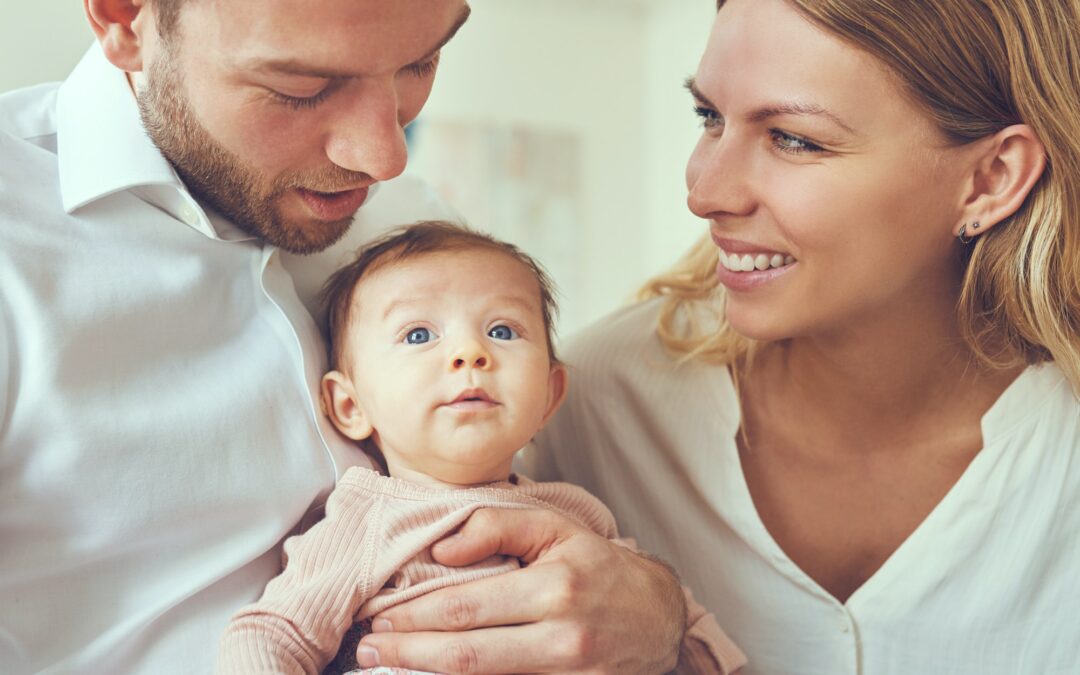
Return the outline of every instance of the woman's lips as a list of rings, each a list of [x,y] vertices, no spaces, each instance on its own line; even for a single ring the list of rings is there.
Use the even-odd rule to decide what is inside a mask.
[[[298,194],[316,218],[325,221],[338,221],[351,218],[367,199],[369,188],[365,187],[352,190],[328,193],[318,192],[297,187]]]
[[[763,254],[748,259],[749,254],[739,257],[727,254],[723,249],[719,249],[716,271],[720,283],[731,291],[749,291],[763,286],[785,275],[798,266],[798,261],[789,255],[784,256],[778,261],[779,253],[767,259]]]

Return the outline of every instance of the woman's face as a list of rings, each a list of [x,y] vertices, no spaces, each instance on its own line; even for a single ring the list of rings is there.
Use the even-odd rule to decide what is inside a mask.
[[[719,277],[728,290],[727,318],[739,333],[763,340],[830,334],[862,326],[916,319],[930,307],[952,311],[962,271],[954,236],[970,179],[965,170],[970,151],[949,145],[925,114],[906,98],[898,81],[875,59],[817,28],[782,0],[730,0],[719,12],[706,50],[691,87],[705,129],[687,167],[690,209],[709,221],[713,238],[720,250]]]

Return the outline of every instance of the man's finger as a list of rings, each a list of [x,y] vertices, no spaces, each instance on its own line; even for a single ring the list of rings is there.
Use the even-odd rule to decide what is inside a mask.
[[[478,675],[526,672],[568,672],[578,669],[586,647],[584,637],[571,630],[555,631],[548,624],[531,624],[523,626],[489,628],[463,633],[424,632],[368,634],[358,646],[358,662],[367,668],[376,665],[459,675]],[[377,663],[372,662],[373,652],[377,655]]]
[[[551,511],[536,509],[502,509],[486,508],[477,511],[452,535],[435,544],[431,550],[433,557],[440,563],[452,566],[462,566],[472,564],[496,554],[516,557],[528,564],[539,558],[545,551],[581,531],[580,526]]]
[[[539,565],[433,591],[386,610],[373,618],[373,627],[377,632],[464,631],[479,628],[525,624],[540,620],[561,608],[557,604],[563,601],[558,589],[565,587],[562,577],[565,573],[560,567]]]

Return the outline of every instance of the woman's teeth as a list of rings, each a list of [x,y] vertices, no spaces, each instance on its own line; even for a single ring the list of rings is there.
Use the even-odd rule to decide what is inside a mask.
[[[792,256],[777,254],[768,255],[763,253],[754,255],[748,254],[741,255],[737,254],[728,254],[720,248],[719,253],[720,264],[727,269],[734,272],[740,272],[763,271],[767,269],[784,267],[792,264],[796,261]]]

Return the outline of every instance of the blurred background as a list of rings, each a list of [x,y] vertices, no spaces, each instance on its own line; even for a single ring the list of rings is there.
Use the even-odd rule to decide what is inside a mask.
[[[704,224],[685,210],[684,165],[700,131],[682,81],[695,70],[715,12],[714,0],[469,0],[474,15],[445,51],[432,97],[410,132],[410,172],[426,178],[473,226],[515,243],[544,263],[560,287],[560,333],[566,335],[627,302],[646,279],[671,265],[705,230]],[[6,4],[0,24],[0,91],[65,78],[92,40],[80,0],[42,0]]]

